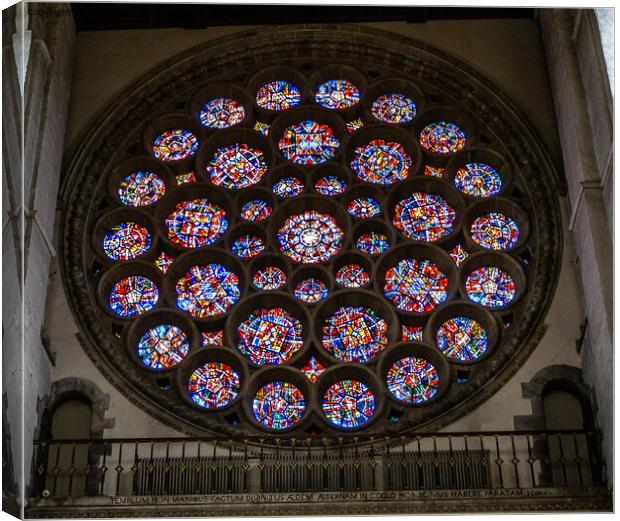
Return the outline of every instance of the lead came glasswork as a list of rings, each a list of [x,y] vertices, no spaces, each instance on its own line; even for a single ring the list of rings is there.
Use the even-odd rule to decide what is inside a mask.
[[[312,383],[315,383],[319,377],[326,369],[315,357],[311,357],[304,367],[300,369]]]
[[[339,195],[343,193],[347,190],[347,185],[345,181],[336,176],[329,175],[319,179],[314,186],[317,191],[322,194],[330,197]]]
[[[379,255],[388,249],[390,245],[390,241],[386,235],[380,232],[372,231],[361,233],[356,242],[356,247],[368,255],[375,256]]]
[[[336,281],[339,286],[347,288],[358,288],[366,286],[370,283],[370,277],[366,270],[359,265],[352,263],[341,267],[336,274]]]
[[[290,82],[282,80],[276,80],[265,84],[259,88],[256,97],[256,101],[258,106],[264,109],[274,111],[281,111],[290,109],[297,105],[301,102],[301,95],[299,89]]]
[[[468,163],[463,167],[458,169],[455,174],[454,183],[458,190],[467,195],[475,197],[490,197],[498,194],[502,188],[502,180],[500,175],[494,168],[487,164],[483,163]]]
[[[310,120],[306,120],[299,123],[289,126],[284,132],[277,145],[286,159],[294,163],[304,165],[314,165],[326,162],[334,157],[339,146],[340,142],[335,135],[333,130],[330,126]]]
[[[269,266],[258,270],[253,277],[252,282],[255,287],[262,290],[274,290],[282,288],[286,283],[286,275],[280,268],[273,266]]]
[[[393,124],[401,124],[408,123],[414,119],[416,114],[416,106],[413,100],[401,93],[388,93],[380,96],[373,102],[371,110],[373,116],[384,123]]]
[[[108,258],[114,261],[124,261],[136,258],[146,253],[151,248],[151,236],[146,227],[131,221],[120,223],[107,232],[103,240],[103,249]]]
[[[416,326],[402,325],[402,341],[423,342],[423,338],[424,328],[423,326]]]
[[[246,234],[238,238],[233,244],[231,248],[233,253],[243,259],[248,259],[256,256],[263,252],[265,245],[261,238],[250,234]]]
[[[275,381],[267,384],[258,390],[252,402],[252,411],[257,421],[269,429],[278,430],[288,429],[296,425],[302,418],[306,410],[306,406],[304,397],[301,391],[291,383],[283,381]]]
[[[453,208],[440,195],[416,192],[401,201],[395,207],[393,222],[395,227],[411,240],[432,242],[439,240],[453,232],[456,214]]]
[[[371,419],[375,412],[376,404],[374,394],[367,385],[362,382],[355,380],[346,379],[337,382],[330,386],[325,393],[322,400],[322,409],[329,423],[338,427],[346,429],[355,429],[361,427]]]
[[[381,210],[379,203],[373,197],[359,197],[352,200],[348,205],[347,210],[349,214],[359,219],[365,219],[373,217],[379,214]]]
[[[181,362],[187,354],[189,349],[189,341],[186,333],[176,326],[168,324],[162,324],[151,328],[142,335],[137,346],[137,353],[139,358],[144,365],[150,369],[157,370],[163,370],[172,368]]]
[[[317,89],[315,96],[315,102],[322,107],[329,109],[344,109],[349,108],[357,104],[360,100],[360,91],[353,83],[348,80],[342,79],[332,79],[320,84]]]
[[[310,277],[299,282],[295,288],[294,293],[297,298],[308,304],[314,304],[324,299],[328,296],[328,290],[326,284],[321,280],[316,278]]]
[[[167,229],[168,238],[174,243],[187,248],[200,248],[214,243],[228,230],[228,222],[226,218],[224,209],[204,198],[179,202],[172,213],[167,217],[165,222]]]
[[[241,293],[238,276],[221,264],[212,263],[204,266],[192,266],[185,275],[176,284],[177,304],[180,309],[197,318],[207,318],[225,314],[239,299]]]
[[[121,279],[115,284],[110,292],[108,299],[108,304],[111,310],[117,315],[122,318],[129,318],[146,313],[155,307],[159,299],[159,291],[154,282],[143,276],[137,275],[133,275]]]
[[[351,162],[351,168],[360,180],[379,185],[392,185],[407,178],[410,169],[413,163],[412,159],[403,146],[399,143],[378,138],[371,141],[367,144],[356,148],[353,159]]]
[[[466,280],[466,291],[468,298],[474,302],[493,309],[496,309],[504,307],[511,303],[515,296],[516,292],[516,284],[510,275],[498,267],[492,266],[483,266],[471,272]]]
[[[135,207],[147,206],[156,202],[162,198],[166,190],[165,182],[159,176],[154,173],[145,171],[138,171],[130,174],[122,180],[119,186],[118,191],[119,198],[122,203],[128,206]]]
[[[295,177],[290,176],[282,178],[275,183],[272,190],[279,197],[284,198],[288,198],[295,197],[301,194],[304,190],[304,183]]]
[[[386,380],[388,388],[391,393],[396,399],[409,405],[419,406],[430,400],[436,395],[440,382],[439,374],[434,366],[430,362],[423,358],[414,356],[409,356],[396,361],[389,369],[386,376]]]
[[[245,109],[241,103],[234,99],[226,97],[219,97],[211,100],[204,105],[200,112],[199,117],[202,125],[208,128],[222,129],[234,126],[242,122],[245,117]]]
[[[163,250],[155,260],[154,263],[158,269],[159,269],[165,274],[174,260],[174,258],[169,256]]]
[[[462,316],[458,316],[448,320],[441,325],[437,332],[436,339],[437,345],[444,355],[451,360],[457,362],[472,362],[477,360],[485,354],[489,346],[488,336],[486,331],[480,323],[468,317]]]
[[[241,209],[241,218],[248,221],[259,222],[266,220],[271,214],[273,209],[269,203],[260,199],[255,199],[245,203]]]
[[[500,212],[492,212],[478,217],[472,222],[470,232],[472,238],[476,243],[484,248],[497,251],[505,251],[513,248],[518,244],[520,233],[518,226],[512,218]]]
[[[234,190],[238,190],[255,184],[259,182],[267,171],[267,165],[265,161],[264,153],[260,149],[252,147],[244,143],[236,143],[231,145],[219,148],[217,150],[207,166],[206,171],[212,183],[217,186]]]
[[[167,162],[180,161],[188,158],[194,155],[198,149],[198,140],[196,136],[188,130],[182,129],[172,129],[164,132],[157,136],[153,142],[153,153],[156,158],[162,161]]]
[[[225,407],[236,398],[239,393],[240,387],[240,376],[231,366],[225,363],[217,362],[209,362],[197,368],[190,377],[187,385],[190,398],[196,404],[206,409],[220,409]]]
[[[452,122],[441,121],[427,125],[420,134],[420,143],[423,148],[428,151],[444,155],[456,153],[464,148],[467,136],[463,130],[456,124]]]

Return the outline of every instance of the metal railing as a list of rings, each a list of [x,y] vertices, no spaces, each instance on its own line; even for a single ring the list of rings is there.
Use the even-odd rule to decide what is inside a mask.
[[[69,498],[91,496],[123,496],[345,491],[539,488],[544,487],[567,488],[601,486],[605,484],[596,433],[583,431],[501,432],[412,434],[404,436],[368,436],[252,437],[237,439],[205,438],[66,440],[35,440],[34,497]]]

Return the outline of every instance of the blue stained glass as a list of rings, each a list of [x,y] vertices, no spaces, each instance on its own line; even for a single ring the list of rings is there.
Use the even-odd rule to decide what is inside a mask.
[[[406,179],[413,162],[412,158],[401,144],[397,142],[388,141],[379,138],[371,141],[367,144],[356,148],[353,159],[350,166],[360,180],[381,185],[390,185]]]
[[[292,108],[301,102],[301,94],[298,88],[290,82],[281,80],[275,80],[261,86],[257,93],[256,100],[258,106],[264,109],[274,111],[282,111]]]
[[[245,117],[245,109],[241,103],[234,99],[226,97],[222,97],[213,99],[206,103],[201,110],[199,116],[201,123],[206,127],[220,129],[231,127],[242,122]]]
[[[360,100],[360,91],[353,83],[347,80],[339,79],[331,79],[319,85],[316,92],[315,97],[316,103],[323,107],[330,109],[345,109],[356,105]]]
[[[203,266],[192,266],[183,278],[179,280],[176,285],[177,302],[180,309],[197,318],[206,318],[225,314],[239,298],[241,293],[237,275],[222,265],[214,263]]]
[[[291,383],[282,381],[275,381],[267,384],[258,390],[252,402],[252,407],[253,413],[257,421],[268,428],[275,430],[281,430],[288,429],[296,425],[302,418],[306,409],[305,399],[301,391]]]
[[[416,106],[413,100],[401,93],[389,93],[381,96],[374,101],[372,105],[371,111],[374,117],[383,122],[390,124],[401,124],[411,122],[416,114]]]
[[[367,385],[357,380],[342,380],[335,383],[327,389],[322,400],[322,409],[329,423],[345,429],[354,429],[360,427],[369,421],[375,413],[376,404],[374,395]]]
[[[286,159],[294,163],[304,165],[312,165],[319,164],[332,159],[335,155],[340,143],[330,126],[310,120],[306,120],[290,126],[286,129],[278,143],[278,146]]]
[[[113,287],[108,298],[108,303],[112,311],[121,318],[129,318],[146,313],[156,306],[159,298],[159,291],[154,282],[143,276],[128,276],[118,281]]]

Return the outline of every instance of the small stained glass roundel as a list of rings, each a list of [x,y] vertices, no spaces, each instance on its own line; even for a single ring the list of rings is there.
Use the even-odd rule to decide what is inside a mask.
[[[430,260],[409,258],[402,260],[396,265],[388,269],[385,275],[384,292],[386,297],[399,309],[403,311],[417,313],[429,312],[447,299],[448,277],[441,271],[437,265]]]
[[[241,208],[240,214],[242,219],[249,221],[258,222],[266,220],[271,214],[273,210],[272,206],[266,201],[259,199],[254,199],[245,203]]]
[[[267,291],[280,289],[286,285],[286,274],[279,268],[275,266],[266,266],[255,273],[252,280],[254,286],[259,289]]]
[[[241,293],[238,276],[221,264],[212,263],[204,266],[192,266],[185,275],[176,284],[177,305],[180,309],[197,318],[208,318],[226,314],[239,298]]]
[[[371,141],[367,144],[356,148],[353,159],[350,164],[351,168],[360,180],[370,183],[381,185],[392,185],[407,178],[409,174],[409,170],[413,164],[413,160],[400,143],[379,138]]]
[[[487,332],[480,323],[468,317],[462,316],[456,316],[443,323],[439,328],[436,335],[436,339],[437,345],[442,353],[450,360],[456,362],[472,362],[477,360],[483,356],[487,351],[489,347],[489,341]]]
[[[378,315],[374,310],[361,306],[344,306],[339,308],[325,320],[322,331],[322,345],[335,359],[345,362],[352,362],[367,363],[378,355],[388,345],[388,326],[385,320]]]
[[[113,286],[108,297],[108,304],[111,310],[118,316],[122,318],[129,318],[146,313],[155,307],[159,299],[159,291],[154,282],[146,277],[138,275],[133,275],[121,279]]]
[[[294,293],[296,298],[309,304],[315,304],[324,299],[328,296],[328,289],[325,283],[317,278],[311,277],[301,281],[295,286]]]
[[[171,162],[184,160],[190,158],[197,152],[199,143],[197,137],[190,131],[183,129],[168,130],[160,134],[154,139],[152,147],[153,153],[158,160],[166,162]]]
[[[393,222],[395,227],[411,240],[432,242],[440,239],[448,235],[453,231],[456,214],[454,209],[440,195],[417,192],[400,201],[395,208]]]
[[[258,183],[267,171],[267,165],[262,151],[243,143],[236,143],[231,145],[219,148],[215,153],[212,159],[206,167],[206,171],[212,183],[217,186],[234,190],[238,190]]]
[[[272,189],[275,195],[282,198],[290,198],[295,197],[301,194],[304,190],[304,185],[302,181],[295,177],[291,176],[287,177],[284,177],[278,180],[274,185]]]
[[[301,94],[298,87],[287,81],[280,80],[276,80],[265,84],[259,88],[256,97],[256,103],[261,108],[272,111],[280,111],[287,110],[296,106],[301,102]]]
[[[299,370],[305,374],[308,379],[313,383],[317,381],[319,377],[326,369],[315,357],[311,357],[307,363]]]
[[[356,247],[363,252],[369,255],[374,256],[380,255],[390,247],[390,242],[388,237],[384,233],[373,231],[369,231],[361,234],[356,241]]]
[[[492,212],[478,217],[471,224],[470,234],[474,242],[486,249],[499,251],[512,249],[518,244],[520,232],[517,224],[511,217],[499,212]]]
[[[236,239],[231,248],[232,253],[243,259],[248,259],[256,256],[263,252],[265,245],[263,240],[259,237],[250,234],[246,234]]]
[[[463,129],[453,122],[440,121],[438,122],[429,124],[420,132],[420,144],[424,150],[444,155],[456,153],[464,148],[467,137]]]
[[[230,365],[220,362],[208,362],[200,366],[190,375],[187,387],[190,399],[197,405],[206,409],[219,409],[228,406],[239,394],[241,380],[239,374]]]
[[[187,201],[183,201],[177,204],[172,212],[166,219],[167,234],[170,241],[186,248],[200,248],[212,244],[222,237],[228,228],[228,223],[224,209],[204,198]]]
[[[421,405],[433,398],[437,392],[440,382],[439,374],[435,366],[425,359],[417,356],[409,356],[397,360],[389,369],[386,376],[387,385],[390,392],[397,400],[410,405]]]
[[[274,381],[265,385],[258,390],[252,402],[252,409],[255,419],[261,424],[270,429],[277,430],[282,430],[291,428],[300,422],[306,410],[306,403],[302,392],[294,385],[288,382],[282,381]]]
[[[454,177],[454,183],[457,189],[466,195],[474,197],[491,197],[498,194],[502,188],[502,179],[499,173],[490,165],[483,163],[469,163],[457,170]]]
[[[344,235],[343,231],[332,216],[312,210],[308,210],[302,213],[290,216],[278,231],[277,236],[281,252],[296,263],[318,263],[327,261],[340,250]]]
[[[114,261],[124,261],[136,258],[146,253],[149,249],[151,245],[151,237],[146,227],[134,222],[129,221],[118,224],[105,234],[103,241],[103,249],[108,258]]]
[[[329,423],[338,427],[345,429],[355,429],[361,427],[371,419],[375,412],[376,406],[376,401],[375,396],[371,389],[365,384],[357,380],[345,379],[337,382],[330,386],[324,394],[321,405],[324,414]]]
[[[416,107],[415,103],[412,99],[401,93],[389,93],[379,96],[373,103],[371,109],[372,115],[377,119],[385,123],[392,124],[403,124],[411,122],[415,118],[416,112]]]
[[[331,79],[319,85],[316,91],[315,98],[316,103],[321,106],[328,109],[344,109],[352,107],[360,101],[360,91],[353,83],[348,80],[340,79]]]
[[[167,370],[177,365],[184,359],[188,352],[190,346],[188,337],[186,333],[178,327],[170,324],[161,324],[148,329],[139,339],[136,351],[139,358],[146,368],[157,370]]]
[[[330,126],[310,120],[305,120],[287,127],[278,143],[278,146],[284,157],[291,162],[302,165],[314,165],[326,162],[334,157],[340,145],[339,140]]]
[[[474,302],[483,306],[494,309],[505,307],[512,302],[516,294],[516,285],[512,277],[506,272],[500,268],[493,266],[483,266],[471,272],[467,277],[465,285],[468,298]]]
[[[329,175],[321,178],[314,184],[315,190],[323,195],[330,197],[339,195],[343,193],[347,190],[347,185],[345,181],[338,177],[333,175]]]
[[[130,174],[123,179],[120,184],[118,190],[118,195],[121,202],[127,206],[136,207],[147,206],[155,203],[161,199],[165,193],[166,189],[164,180],[156,174],[148,171],[138,171]]]
[[[350,215],[359,219],[368,219],[376,216],[381,212],[381,208],[378,202],[373,197],[359,197],[352,200],[347,206],[347,210]]]
[[[346,288],[360,288],[366,286],[370,283],[370,277],[366,270],[361,266],[354,263],[343,265],[336,273],[336,281],[339,286]]]
[[[292,315],[286,310],[280,307],[273,308],[260,308],[251,313],[246,320],[241,323],[237,329],[238,339],[238,349],[253,363],[257,365],[274,365],[287,363],[303,346],[302,327],[302,322]]]
[[[238,101],[234,99],[226,97],[219,97],[211,100],[204,105],[201,110],[199,116],[202,125],[208,128],[218,129],[222,129],[234,126],[242,122],[245,117],[245,110],[242,104]]]

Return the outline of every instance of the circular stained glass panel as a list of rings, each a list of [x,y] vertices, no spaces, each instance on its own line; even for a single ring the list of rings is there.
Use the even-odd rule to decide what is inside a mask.
[[[340,361],[366,363],[376,357],[388,345],[388,327],[386,321],[373,310],[362,306],[357,307],[345,306],[339,308],[325,320],[322,331],[322,346],[333,356]]]
[[[366,270],[357,264],[348,264],[341,267],[336,274],[336,281],[339,286],[347,288],[358,288],[366,286],[370,283],[370,277]]]
[[[174,129],[163,132],[154,139],[152,148],[154,156],[159,160],[166,162],[179,161],[186,159],[194,155],[198,149],[198,140],[196,136],[188,130],[182,129]]]
[[[266,201],[259,199],[255,199],[245,203],[241,208],[240,214],[242,219],[255,222],[260,222],[266,220],[271,214],[273,210],[271,205]]]
[[[432,242],[440,239],[448,235],[453,231],[456,214],[453,208],[440,195],[417,192],[400,201],[395,208],[393,222],[395,227],[411,240]]]
[[[487,249],[499,251],[512,249],[517,245],[520,233],[519,229],[515,221],[510,217],[502,213],[496,212],[492,212],[478,217],[472,222],[470,232],[472,239],[480,246]]]
[[[198,405],[206,409],[219,409],[225,407],[238,396],[240,388],[240,376],[230,365],[219,362],[208,362],[195,370],[190,377],[187,386],[191,400]]]
[[[389,391],[399,401],[412,405],[421,405],[430,400],[436,395],[440,382],[439,374],[435,367],[428,361],[422,357],[409,356],[396,361],[389,369],[386,376],[386,380]]]
[[[261,238],[250,234],[246,234],[238,238],[232,245],[231,249],[233,253],[243,259],[246,259],[254,257],[260,254],[265,248],[265,244]]]
[[[316,278],[311,277],[301,281],[295,286],[294,293],[296,298],[309,304],[315,304],[324,299],[328,296],[328,289],[325,283],[321,280]]]
[[[395,266],[388,269],[385,276],[384,291],[386,296],[398,309],[408,312],[422,313],[431,311],[438,305],[447,299],[448,277],[431,261],[427,259],[403,259]]]
[[[138,357],[144,365],[150,369],[157,370],[164,370],[172,368],[181,362],[188,353],[190,345],[186,333],[176,326],[168,324],[162,324],[151,328],[142,335],[137,346],[137,351]]]
[[[154,308],[158,301],[159,297],[159,291],[154,282],[144,276],[132,275],[121,279],[114,285],[108,297],[108,304],[111,310],[118,316],[122,318],[128,318],[143,314]]]
[[[199,116],[202,125],[208,128],[222,129],[234,126],[242,122],[245,117],[245,109],[241,103],[234,99],[226,97],[221,97],[212,100],[206,103],[201,110]]]
[[[330,126],[310,120],[306,120],[290,126],[286,129],[278,143],[279,148],[285,158],[294,163],[304,165],[315,165],[328,161],[334,157],[339,146],[340,142],[335,135],[333,130]]]
[[[302,418],[306,410],[306,405],[304,397],[301,391],[291,383],[282,381],[275,381],[267,384],[258,390],[252,402],[252,411],[257,421],[269,429],[278,430],[288,429],[296,425]]]
[[[122,203],[128,206],[135,207],[147,206],[156,202],[164,196],[166,188],[165,183],[158,175],[151,172],[142,171],[138,171],[130,174],[122,180],[119,186],[118,191],[119,198]]]
[[[255,287],[262,290],[276,290],[285,286],[286,282],[286,275],[280,268],[273,266],[268,266],[258,270],[253,277],[252,282]]]
[[[498,194],[502,188],[502,180],[500,175],[494,168],[487,164],[483,163],[467,163],[464,167],[457,170],[454,177],[454,184],[459,191],[467,195],[477,197],[490,197]]]
[[[325,262],[340,250],[344,235],[343,231],[332,216],[312,210],[308,210],[302,213],[290,216],[278,231],[277,236],[281,252],[290,258],[296,263],[316,263]]]
[[[285,198],[295,197],[301,194],[305,188],[303,182],[296,178],[291,176],[282,178],[275,183],[272,189],[273,191],[278,197]]]
[[[365,219],[373,217],[379,214],[381,210],[379,203],[373,197],[359,197],[352,200],[347,206],[347,210],[350,215],[359,219]]]
[[[185,275],[176,284],[177,303],[179,308],[194,317],[199,318],[213,317],[225,314],[238,300],[241,294],[238,276],[221,264],[213,263],[203,266],[192,266]]]
[[[400,143],[389,141],[379,138],[371,141],[367,144],[356,148],[353,159],[350,166],[360,180],[371,183],[381,185],[390,185],[406,179],[413,162],[411,157]]]
[[[267,110],[276,111],[281,111],[290,109],[297,105],[301,102],[301,94],[298,88],[290,82],[281,80],[276,80],[265,84],[259,88],[256,97],[256,102],[259,107]]]
[[[374,101],[371,108],[372,115],[377,119],[385,123],[392,124],[403,124],[408,123],[414,119],[416,114],[416,106],[413,100],[401,93],[389,93],[381,96]]]
[[[229,189],[238,190],[258,183],[267,171],[267,166],[263,152],[244,143],[237,143],[217,149],[209,164],[206,167],[206,171],[209,176],[212,183],[217,186]]]
[[[206,199],[205,198],[177,203],[173,212],[167,217],[165,222],[167,229],[168,238],[174,243],[187,248],[200,248],[214,243],[228,230],[228,222],[226,218],[224,209]]]
[[[338,427],[346,429],[353,429],[361,427],[371,419],[375,412],[376,404],[374,394],[367,385],[359,381],[346,379],[335,383],[327,389],[322,399],[322,410],[329,423]]]
[[[329,175],[319,179],[314,186],[317,191],[323,195],[331,197],[339,195],[343,193],[347,190],[347,185],[345,181],[338,177],[333,175]]]
[[[315,96],[315,102],[322,107],[329,109],[344,109],[349,108],[357,104],[360,100],[360,91],[353,83],[347,80],[339,79],[332,79],[320,84],[317,89]]]
[[[124,222],[114,226],[105,235],[103,241],[103,249],[108,258],[114,261],[124,261],[136,258],[146,253],[151,246],[151,237],[146,227],[134,222]]]
[[[471,300],[476,303],[489,308],[501,308],[506,306],[511,303],[516,294],[516,285],[513,279],[508,273],[497,267],[493,266],[483,266],[471,272],[468,276],[465,283],[467,296]]]
[[[239,340],[238,345],[239,350],[253,363],[257,365],[273,365],[286,363],[303,347],[302,323],[283,308],[261,308],[256,310],[244,321],[238,326],[237,331]]]
[[[440,121],[438,122],[429,124],[420,132],[420,143],[423,148],[428,151],[443,155],[455,153],[463,149],[466,143],[466,134],[459,126],[452,122]]]
[[[356,247],[363,252],[373,256],[379,255],[388,249],[390,245],[390,241],[386,235],[382,233],[374,231],[369,231],[361,234],[356,241]]]
[[[487,333],[480,323],[468,317],[458,316],[448,320],[441,325],[437,332],[436,339],[437,345],[444,355],[452,361],[459,362],[472,362],[477,360],[485,354],[489,346],[489,342]]]

